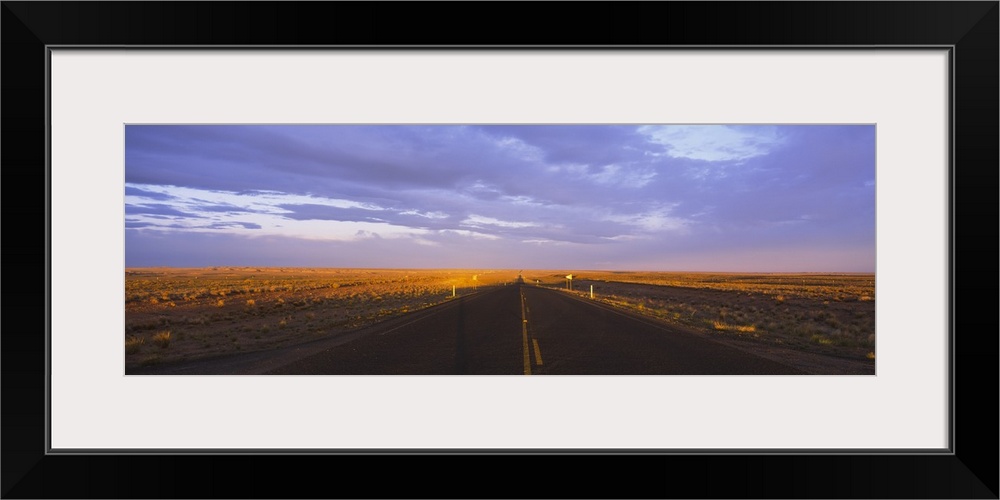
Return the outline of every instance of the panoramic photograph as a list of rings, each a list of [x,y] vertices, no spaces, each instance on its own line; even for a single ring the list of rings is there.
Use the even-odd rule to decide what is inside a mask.
[[[127,375],[870,375],[876,374],[876,129],[875,125],[669,124],[130,125],[124,126],[124,277],[123,366]]]

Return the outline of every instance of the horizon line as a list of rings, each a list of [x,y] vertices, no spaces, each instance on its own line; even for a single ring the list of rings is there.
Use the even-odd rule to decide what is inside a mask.
[[[126,266],[123,270],[148,269],[217,269],[221,268],[234,269],[294,269],[301,270],[308,269],[351,270],[405,270],[424,271],[447,270],[476,270],[499,271],[513,271],[515,268],[503,267],[378,267],[333,266],[286,266],[264,265],[260,266],[248,265],[215,265],[193,266],[151,265],[149,266]],[[578,272],[642,272],[675,273],[726,274],[876,274],[876,271],[831,271],[827,270],[797,271],[749,271],[695,270],[626,269],[568,268],[520,268],[521,271],[571,271]]]

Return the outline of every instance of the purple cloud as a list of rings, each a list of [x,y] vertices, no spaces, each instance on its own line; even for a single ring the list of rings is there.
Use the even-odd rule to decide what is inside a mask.
[[[874,271],[875,254],[875,126],[865,125],[720,126],[636,124],[632,125],[536,125],[126,126],[127,265],[154,264],[160,254],[148,242],[228,241],[250,238],[255,242],[241,253],[266,248],[265,241],[299,241],[309,247],[335,246],[340,259],[368,262],[384,255],[381,265],[451,267],[445,245],[474,249],[486,268],[502,260],[518,267],[548,267],[545,262],[559,262],[581,268],[734,269],[742,265],[771,271]],[[310,260],[292,244],[279,256],[276,250],[259,250],[261,259],[291,263]],[[211,258],[192,247],[179,265],[204,265]],[[185,224],[155,219],[166,216],[186,219]]]

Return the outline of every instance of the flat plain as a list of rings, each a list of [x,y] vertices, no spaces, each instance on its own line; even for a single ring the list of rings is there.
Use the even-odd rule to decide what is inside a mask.
[[[865,374],[875,373],[875,276],[871,274],[760,274],[550,270],[278,268],[214,267],[210,268],[130,268],[125,270],[124,359],[126,374],[135,369],[250,352],[271,350],[353,332],[483,290],[515,283],[520,273],[526,285],[560,290],[788,364],[810,373]]]

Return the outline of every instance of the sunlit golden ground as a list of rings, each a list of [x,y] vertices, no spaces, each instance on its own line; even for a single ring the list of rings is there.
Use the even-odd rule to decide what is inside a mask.
[[[456,295],[472,292],[474,288],[513,281],[517,273],[473,270],[388,270],[218,267],[194,269],[158,268],[125,270],[125,320],[126,366],[133,366],[278,347],[354,329],[451,299],[454,286]],[[155,344],[153,338],[169,334],[169,341]]]
[[[478,287],[514,282],[517,270],[468,270],[249,268],[220,267],[192,269],[162,268],[127,269],[125,277],[125,362],[128,367],[274,348],[351,330],[451,299],[453,286],[460,297]],[[785,275],[570,271],[524,271],[525,282],[555,288],[566,288],[565,274],[574,272],[574,293],[588,295],[592,284],[597,300],[720,338],[782,347],[866,361],[874,364],[875,350],[874,275]]]
[[[875,324],[875,274],[742,274],[696,273],[610,272],[578,272],[574,277],[574,293],[589,296],[590,286],[594,286],[596,300],[693,329],[722,339],[768,344],[817,353],[870,361],[874,364],[876,339]],[[566,288],[565,274],[538,272],[529,277],[540,280],[542,285]]]

